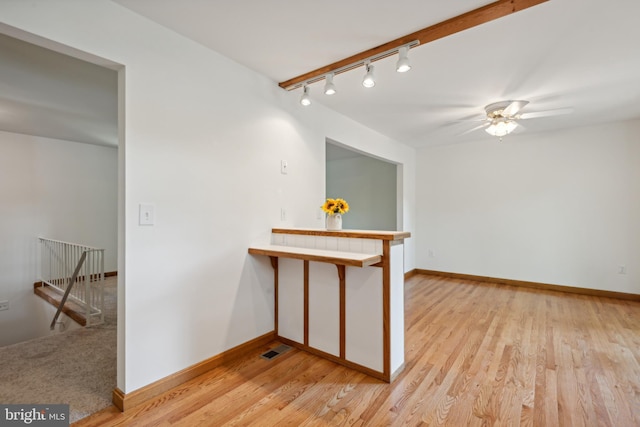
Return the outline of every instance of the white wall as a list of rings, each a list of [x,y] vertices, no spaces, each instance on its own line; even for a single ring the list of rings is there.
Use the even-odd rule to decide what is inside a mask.
[[[396,165],[366,156],[358,156],[344,159],[326,160],[326,183],[327,197],[335,198],[339,197],[348,201],[351,210],[343,216],[343,229],[397,230],[396,213],[397,198],[396,177]]]
[[[127,393],[274,329],[272,272],[268,260],[246,254],[251,242],[267,239],[272,225],[323,227],[316,210],[324,198],[324,145],[327,137],[397,163],[405,163],[406,182],[412,183],[414,149],[399,144],[317,104],[305,110],[298,105],[299,93],[286,93],[273,82],[110,1],[42,1],[0,3],[0,16],[9,25],[124,65],[124,139],[121,143],[121,233],[125,236],[119,266],[119,300],[118,387]],[[153,226],[137,226],[139,203],[155,204],[157,223]],[[404,210],[405,230],[413,226],[414,191],[407,183]],[[280,159],[288,160],[289,175],[280,175]],[[287,224],[280,223],[280,209],[284,206],[289,214]],[[411,268],[413,257],[409,254],[407,267]]]
[[[418,268],[640,294],[640,120],[534,135],[509,135],[502,144],[495,139],[424,149],[418,152],[417,227],[418,241],[416,263]],[[618,267],[626,265],[627,275],[618,274]]]
[[[0,255],[0,300],[10,300],[10,310],[0,312],[0,345],[6,345],[50,333],[48,326],[54,315],[43,309],[41,299],[33,294],[33,283],[39,280],[37,240],[39,236],[105,248],[105,271],[115,271],[117,267],[116,229],[117,181],[117,149],[4,132],[0,132]]]

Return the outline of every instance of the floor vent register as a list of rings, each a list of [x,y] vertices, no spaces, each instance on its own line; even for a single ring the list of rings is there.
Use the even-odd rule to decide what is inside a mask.
[[[261,355],[262,358],[269,360],[271,360],[284,353],[290,350],[292,347],[282,344],[268,351]]]

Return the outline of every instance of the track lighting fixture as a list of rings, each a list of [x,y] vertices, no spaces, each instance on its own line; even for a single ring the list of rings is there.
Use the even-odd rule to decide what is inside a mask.
[[[280,87],[288,91],[295,90],[309,84],[322,80],[327,73],[339,74],[343,72],[352,70],[363,65],[367,61],[374,62],[378,60],[398,53],[400,48],[406,46],[410,48],[436,41],[514,13],[518,13],[531,7],[549,1],[547,0],[498,0],[459,15],[426,27],[366,50],[279,83]]]
[[[336,93],[336,89],[334,84],[333,81],[334,74],[330,72],[325,78],[326,84],[325,82],[324,93],[327,95],[332,95]]]
[[[398,53],[399,57],[396,66],[396,71],[402,73],[409,71],[411,69],[411,65],[408,57],[408,53],[409,47],[407,46],[403,46],[399,48]]]
[[[437,40],[477,26],[548,1],[549,0],[498,0],[486,5],[398,38],[316,69],[277,84],[285,90],[290,91],[318,82],[324,79],[329,80],[326,75],[331,74],[336,75],[345,72],[350,71],[365,65],[367,69],[367,77],[362,83],[368,87],[373,87],[375,83],[371,76],[374,67],[369,64],[396,54],[400,55],[395,67],[398,72],[407,72],[411,67],[408,60],[408,50],[422,44],[430,43]],[[503,132],[507,125],[503,124],[496,132]],[[327,86],[331,86],[327,80]]]
[[[366,69],[366,73],[363,79],[362,84],[365,88],[370,88],[375,86],[374,68],[375,67],[368,62],[366,64],[365,62]]]
[[[363,86],[367,88],[375,87],[375,79],[373,62],[381,60],[397,54],[400,55],[396,64],[396,70],[399,72],[407,72],[411,67],[408,57],[408,52],[410,48],[419,45],[419,41],[415,40],[401,46],[393,48],[383,52],[378,53],[365,59],[360,60],[327,70],[322,74],[315,75],[306,80],[297,82],[284,88],[287,90],[292,90],[304,87],[304,91],[300,99],[300,103],[304,106],[311,105],[312,102],[309,96],[310,89],[309,85],[325,80],[324,93],[327,95],[332,95],[336,93],[336,88],[333,80],[336,75],[345,72],[353,70],[362,66],[366,68],[366,73],[362,81]]]
[[[304,88],[303,93],[300,99],[300,104],[304,106],[308,106],[311,105],[311,100],[309,96],[309,87],[305,85]]]

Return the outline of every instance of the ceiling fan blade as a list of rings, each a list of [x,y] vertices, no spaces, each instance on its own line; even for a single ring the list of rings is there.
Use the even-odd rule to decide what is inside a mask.
[[[464,132],[459,134],[458,136],[462,136],[470,133],[488,126],[490,123],[491,122],[487,122],[480,125],[470,129]]]
[[[487,121],[487,118],[485,117],[481,118],[469,119],[463,119],[453,120],[450,122],[466,122],[464,123],[473,122],[480,122]]]
[[[517,118],[521,119],[527,119],[545,117],[567,114],[573,113],[573,108],[562,108],[560,109],[549,110],[543,111],[526,113],[522,114]]]
[[[516,115],[521,109],[529,103],[528,101],[512,101],[508,106],[504,108],[502,115],[504,117],[508,117]]]

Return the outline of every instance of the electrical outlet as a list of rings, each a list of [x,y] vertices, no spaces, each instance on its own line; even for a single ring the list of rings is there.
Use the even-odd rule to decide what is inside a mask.
[[[4,311],[9,309],[9,301],[5,300],[1,301],[0,302],[0,311]]]
[[[287,214],[286,209],[282,208],[281,209],[281,221],[283,221],[283,222],[287,220]]]
[[[286,160],[281,160],[281,174],[288,174],[288,164]]]
[[[619,266],[618,270],[618,274],[625,275],[626,273],[626,266],[624,265],[620,265],[622,266]]]

